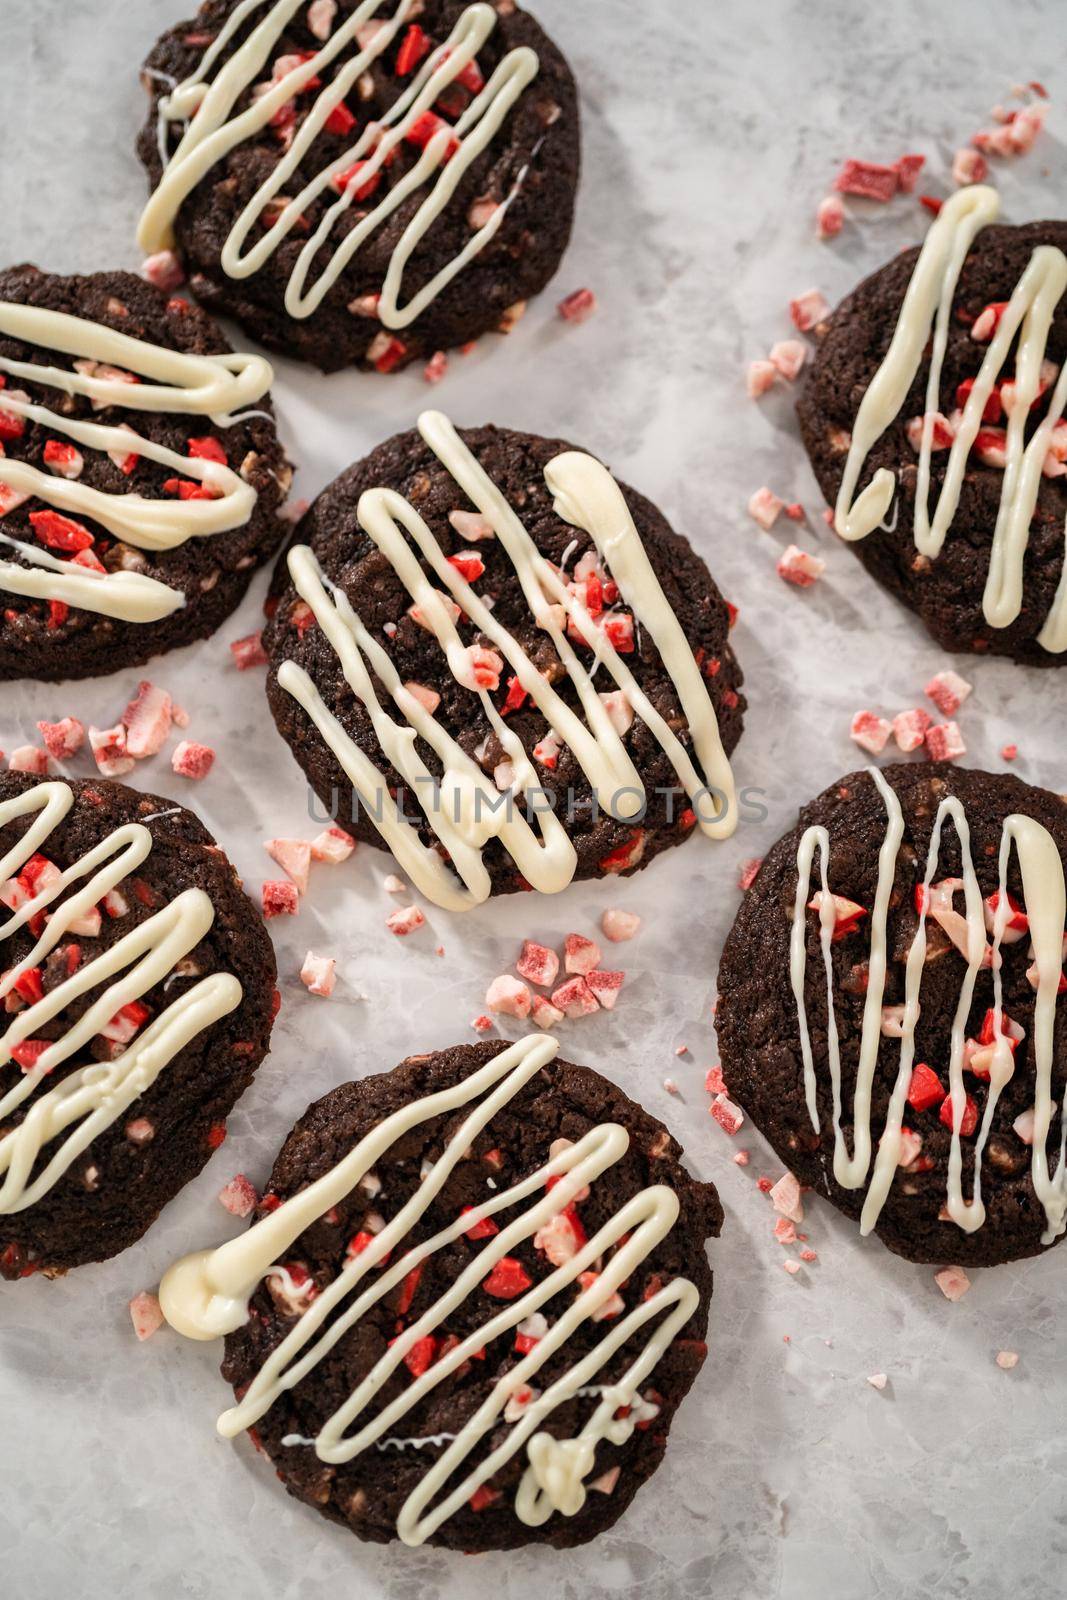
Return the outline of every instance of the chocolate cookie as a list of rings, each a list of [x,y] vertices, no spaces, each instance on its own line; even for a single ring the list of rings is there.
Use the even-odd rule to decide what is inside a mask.
[[[229,1436],[249,1427],[289,1492],[364,1539],[479,1551],[539,1542],[561,1547],[582,1543],[616,1522],[662,1458],[675,1412],[703,1363],[712,1278],[704,1242],[719,1232],[723,1214],[714,1187],[695,1180],[681,1163],[681,1149],[662,1125],[599,1074],[556,1058],[556,1040],[538,1035],[506,1048],[487,1042],[409,1058],[391,1072],[341,1086],[310,1107],[283,1145],[253,1228],[212,1254],[189,1257],[166,1274],[160,1291],[163,1308],[178,1330],[199,1337],[228,1332],[223,1370],[239,1402],[218,1425]],[[211,1287],[232,1283],[221,1326]]]
[[[1062,797],[1010,778],[931,763],[852,773],[802,810],[799,825],[771,849],[740,910],[721,959],[717,1021],[727,1091],[744,1107],[796,1176],[910,1261],[985,1266],[1033,1255],[1062,1236],[1067,1202],[1060,1113],[1067,1074],[1067,1010],[1058,995],[1064,990],[1064,863],[1067,859],[1067,810]]]
[[[276,723],[324,805],[358,838],[388,845],[424,895],[455,910],[499,892],[531,887],[551,893],[575,879],[633,871],[698,828],[716,837],[732,831],[737,817],[728,762],[742,726],[741,673],[727,638],[732,615],[702,561],[648,500],[615,482],[602,465],[561,442],[492,427],[456,431],[440,413],[424,413],[417,431],[396,436],[339,477],[312,506],[275,578],[264,643],[271,660],[268,692]]]
[[[40,1271],[49,1276],[115,1255],[138,1239],[225,1138],[225,1118],[267,1052],[275,1006],[275,965],[271,944],[227,859],[195,816],[172,802],[106,781],[44,781],[6,772],[0,776],[0,904],[7,908],[0,932],[4,1026],[0,1041],[0,1277],[15,1279]]]
[[[819,344],[798,404],[802,435],[823,493],[837,506],[835,525],[873,575],[916,613],[944,649],[1005,655],[1035,666],[1067,662],[1067,581],[1064,570],[1067,481],[1067,424],[1060,420],[1067,397],[1067,222],[1048,221],[1017,227],[992,225],[1000,206],[994,190],[972,185],[946,201],[921,250],[906,251],[864,282],[813,332]],[[1019,331],[1025,313],[1032,317],[1025,370],[1019,370]],[[943,354],[932,336],[939,302],[945,310]],[[929,492],[923,488],[923,470],[928,462]]]
[[[26,265],[0,272],[0,677],[57,681],[109,672],[212,634],[239,603],[254,570],[276,551],[285,530],[277,514],[293,476],[276,433],[269,396],[270,366],[261,356],[234,355],[214,322],[201,310],[126,272],[60,278]]]
[[[149,56],[142,76],[152,104],[137,146],[153,191],[138,234],[147,253],[178,244],[196,294],[209,306],[236,318],[261,342],[331,372],[352,364],[387,372],[507,327],[555,273],[570,235],[579,169],[579,119],[575,84],[564,58],[531,16],[509,0],[472,4],[459,0],[420,0],[419,5],[369,7],[354,0],[313,0],[296,8],[287,0],[250,9],[236,0],[207,0],[195,19],[166,33]]]

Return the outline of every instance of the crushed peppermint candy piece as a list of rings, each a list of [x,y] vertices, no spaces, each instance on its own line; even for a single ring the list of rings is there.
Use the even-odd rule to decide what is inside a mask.
[[[750,858],[742,862],[738,872],[737,885],[742,892],[746,892],[755,880],[762,865],[763,858]]]
[[[299,908],[299,899],[296,885],[289,881],[277,880],[268,880],[263,883],[261,891],[261,901],[263,916],[269,918],[282,914],[295,915]]]
[[[792,299],[789,303],[789,313],[795,327],[801,332],[808,332],[828,316],[832,308],[819,290],[813,288]]]
[[[135,1334],[138,1340],[142,1342],[153,1336],[163,1324],[165,1320],[158,1297],[151,1292],[141,1291],[129,1301],[128,1306]]]
[[[344,830],[334,825],[321,832],[310,844],[311,859],[329,864],[340,864],[351,856],[356,846],[356,841]]]
[[[48,753],[55,760],[62,761],[77,753],[83,746],[85,739],[85,728],[79,720],[68,716],[57,722],[38,721],[36,725],[41,735]]]
[[[743,1111],[723,1093],[718,1093],[711,1104],[710,1115],[731,1137],[739,1131],[745,1120]]]
[[[995,1356],[996,1365],[1003,1370],[1009,1371],[1014,1369],[1018,1364],[1019,1360],[1019,1356],[1017,1352],[1006,1350],[999,1350]]]
[[[887,1387],[888,1378],[885,1373],[875,1373],[867,1377],[866,1382],[879,1391],[883,1391]]]
[[[984,182],[989,174],[988,162],[978,150],[972,147],[964,147],[956,151],[952,164],[952,174],[954,182],[961,187]]]
[[[307,894],[311,856],[311,846],[307,841],[294,839],[276,838],[264,841],[264,847],[273,860],[285,871],[295,884],[300,894]]]
[[[219,1193],[217,1198],[224,1208],[233,1215],[243,1219],[249,1216],[259,1203],[259,1195],[255,1187],[244,1174],[237,1174]]]
[[[137,694],[124,711],[121,719],[126,731],[126,753],[137,760],[156,754],[161,750],[169,734],[172,721],[172,701],[169,693],[146,680],[141,680]]]
[[[27,745],[16,748],[9,757],[8,765],[10,771],[41,775],[47,774],[48,769],[48,754],[46,750]]]
[[[748,502],[747,509],[749,515],[759,526],[768,531],[773,527],[784,507],[784,501],[764,485],[753,493]]]
[[[311,0],[306,16],[307,27],[312,36],[321,42],[325,42],[330,37],[337,11],[337,0]]]
[[[386,919],[386,925],[393,934],[399,937],[405,937],[423,926],[426,920],[422,910],[413,904],[404,908],[400,908],[390,914]]]
[[[181,286],[185,280],[185,274],[178,256],[172,250],[164,249],[151,255],[143,261],[141,270],[144,277],[158,289],[169,292]]]
[[[753,399],[759,398],[775,385],[779,376],[778,369],[771,360],[759,359],[750,362],[747,369],[746,386],[749,397]]]
[[[844,162],[834,181],[834,190],[887,204],[904,185],[898,165],[889,166],[850,158]],[[906,186],[911,188],[911,169],[907,168],[909,181]]]
[[[215,752],[211,747],[192,741],[182,740],[172,754],[172,770],[178,775],[194,780],[202,780],[210,772],[215,760]]]
[[[229,647],[238,670],[243,671],[259,666],[268,665],[268,657],[262,643],[262,633],[257,631],[238,640],[231,642]]]
[[[336,958],[318,956],[309,950],[306,955],[300,973],[300,980],[312,994],[328,998],[333,993],[336,981],[335,974]]]
[[[740,1166],[747,1166],[750,1161],[750,1153],[746,1150],[742,1149],[734,1153],[733,1158],[734,1163]]]
[[[444,351],[436,351],[426,363],[423,369],[423,377],[425,382],[434,385],[442,381],[448,371],[448,357]]]
[[[573,1019],[596,1013],[600,1007],[584,976],[576,975],[554,990],[550,998],[552,1005],[562,1012],[565,1017]]]
[[[840,233],[845,221],[845,209],[839,195],[835,193],[827,196],[818,206],[816,214],[816,231],[818,239],[828,239]]]
[[[769,353],[769,359],[781,376],[791,382],[797,378],[808,356],[808,347],[799,339],[787,339],[775,343]]]
[[[971,1281],[962,1267],[956,1266],[949,1266],[935,1273],[935,1281],[943,1294],[948,1300],[955,1302],[959,1300],[967,1293],[971,1286]]]
[[[475,1031],[482,1032],[489,1031],[493,1026],[492,1018],[485,1014],[481,1014],[472,1019],[471,1026]]]
[[[587,974],[585,978],[586,985],[602,1008],[608,1010],[613,1009],[624,981],[625,974],[620,971],[609,971],[598,969]]]
[[[1012,743],[1004,746],[1000,753],[1003,760],[1011,762],[1017,759],[1019,753],[1018,744]]]
[[[803,588],[811,587],[825,571],[826,567],[825,561],[806,552],[795,545],[789,545],[776,564],[778,575],[785,581],[796,587]]]
[[[930,447],[933,452],[948,449],[952,446],[955,438],[955,428],[951,420],[938,411],[910,418],[907,422],[905,431],[911,448],[918,454],[921,450],[925,428],[928,418],[930,425]]]
[[[641,925],[642,920],[639,915],[616,908],[610,908],[603,913],[601,920],[601,928],[606,938],[612,942],[625,942],[634,937]]]
[[[564,1013],[552,1004],[550,1000],[540,995],[535,995],[532,1000],[530,1014],[530,1019],[539,1029],[549,1029],[555,1026],[564,1019]]]
[[[588,289],[579,289],[566,296],[557,306],[557,313],[564,320],[576,324],[586,321],[597,309],[597,301],[592,291]]]
[[[405,893],[407,887],[405,881],[396,874],[389,874],[383,881],[383,887],[384,891],[391,894],[398,893]]]
[[[926,751],[930,759],[937,761],[944,760],[953,760],[965,754],[967,747],[956,722],[950,721],[942,725],[934,725],[929,728],[926,735]]]
[[[892,720],[893,736],[898,747],[905,754],[917,749],[923,744],[927,731],[932,723],[932,718],[921,707],[899,713]]]
[[[804,1218],[804,1213],[799,1182],[793,1174],[787,1171],[768,1191],[773,1206],[780,1214],[797,1223],[802,1222]]]
[[[551,987],[559,973],[559,958],[555,951],[533,941],[525,940],[515,968],[521,977],[531,983],[544,987]]]
[[[924,691],[946,718],[953,717],[972,691],[973,685],[951,669],[936,674],[925,686]]]
[[[879,754],[884,750],[892,731],[892,724],[884,718],[878,716],[870,710],[859,710],[853,717],[850,728],[850,736],[855,743],[872,754]]]
[[[799,1261],[791,1258],[779,1263],[782,1267],[789,1275],[794,1276],[801,1271],[801,1267]]]
[[[502,974],[492,980],[486,992],[485,1003],[488,1010],[494,1013],[512,1016],[521,1020],[529,1015],[531,1007],[531,992],[526,984],[508,974]]]
[[[88,730],[89,743],[98,769],[103,776],[111,778],[123,776],[133,769],[134,761],[126,753],[126,729],[121,723],[111,728],[101,730],[91,725]]]
[[[566,934],[564,945],[564,965],[567,973],[585,976],[599,966],[602,956],[599,946],[593,941],[577,933]]]

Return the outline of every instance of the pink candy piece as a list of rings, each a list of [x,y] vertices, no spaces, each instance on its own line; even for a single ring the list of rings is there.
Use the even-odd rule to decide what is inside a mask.
[[[48,755],[46,751],[33,746],[22,746],[15,749],[11,754],[8,762],[9,770],[43,776],[48,770]]]
[[[877,1373],[867,1376],[867,1383],[879,1391],[884,1391],[888,1382],[888,1376],[884,1373]]]
[[[477,541],[495,538],[495,531],[491,523],[479,513],[462,510],[454,510],[449,513],[448,520],[453,528],[463,539]]]
[[[779,375],[778,370],[772,361],[764,359],[750,361],[747,371],[746,384],[748,396],[753,399],[759,398],[775,384]]]
[[[132,770],[135,761],[126,754],[126,729],[121,723],[111,728],[103,730],[90,726],[88,730],[89,743],[98,769],[104,777],[120,777]]]
[[[934,725],[929,728],[926,735],[926,751],[931,760],[953,760],[965,754],[967,748],[957,724],[953,720],[941,725]]]
[[[710,1109],[711,1116],[724,1130],[728,1134],[732,1136],[738,1132],[744,1121],[744,1115],[740,1107],[735,1104],[724,1094],[720,1093],[713,1100]]]
[[[158,1297],[154,1294],[147,1291],[141,1291],[128,1302],[129,1310],[135,1334],[139,1341],[145,1341],[154,1335],[164,1323],[164,1318]]]
[[[913,192],[919,175],[925,165],[925,157],[917,154],[906,154],[893,163],[893,167],[897,174],[899,187],[902,192],[909,193]]]
[[[486,992],[485,1003],[490,1012],[512,1016],[522,1020],[530,1014],[532,994],[526,984],[507,974],[502,974],[492,980]]]
[[[268,664],[268,658],[262,643],[262,635],[259,631],[232,642],[229,647],[238,670],[243,671]]]
[[[306,955],[300,973],[300,979],[312,994],[324,997],[332,995],[335,985],[335,971],[336,963],[334,958],[316,956],[310,949]]]
[[[397,909],[386,918],[386,925],[395,936],[404,937],[425,925],[425,917],[421,909],[414,905]]]
[[[931,413],[931,451],[949,450],[955,438],[955,429],[952,422],[940,412]],[[925,423],[925,417],[920,415],[909,419],[906,424],[906,434],[911,447],[918,455],[921,449]]]
[[[935,1281],[947,1299],[954,1302],[958,1301],[967,1293],[971,1286],[971,1281],[962,1267],[956,1266],[949,1266],[935,1273]]]
[[[142,275],[157,288],[169,292],[179,287],[186,279],[180,260],[172,250],[163,250],[147,257],[142,264]]]
[[[868,710],[861,710],[854,715],[850,728],[850,736],[859,746],[872,754],[879,754],[884,750],[893,726],[885,719]]]
[[[311,840],[310,851],[312,859],[330,864],[339,864],[351,856],[356,846],[355,840],[344,830],[334,824]]]
[[[808,354],[808,348],[802,341],[795,339],[787,339],[774,344],[769,353],[769,359],[779,373],[788,381],[794,381],[800,373]]]
[[[597,309],[596,296],[588,289],[579,289],[564,298],[557,306],[558,315],[565,320],[574,323],[581,323],[588,319]]]
[[[607,971],[598,969],[589,973],[585,979],[588,988],[602,1008],[608,1010],[613,1009],[624,981],[625,974],[620,971]]]
[[[774,1224],[774,1237],[783,1245],[795,1243],[797,1238],[797,1230],[794,1222],[784,1217],[779,1217]]]
[[[770,530],[776,521],[785,503],[765,485],[753,493],[747,505],[748,514],[765,530]]]
[[[535,995],[531,1001],[530,1019],[537,1028],[544,1029],[549,1029],[555,1026],[564,1019],[564,1013],[543,996]]]
[[[595,1013],[600,1009],[596,998],[591,991],[584,976],[575,976],[556,989],[551,996],[551,1003],[568,1018],[574,1019]]]
[[[172,719],[172,703],[170,694],[147,681],[142,679],[135,698],[127,707],[121,719],[126,729],[126,753],[137,760],[159,753],[170,731]]]
[[[249,1216],[259,1202],[259,1195],[255,1187],[244,1174],[238,1174],[218,1193],[218,1199],[224,1208],[233,1215],[242,1218]]]
[[[834,182],[834,190],[885,203],[892,199],[902,185],[900,171],[896,165],[890,166],[848,158],[843,164]]]
[[[820,203],[816,213],[816,230],[818,238],[825,239],[833,237],[840,233],[845,221],[845,212],[843,203],[837,194],[831,194]]]
[[[313,37],[321,42],[325,42],[330,37],[337,11],[337,0],[311,0],[306,15],[307,26]]]
[[[776,570],[781,578],[792,585],[801,588],[811,587],[825,571],[826,565],[825,561],[806,552],[795,545],[789,545],[776,564]]]
[[[710,1094],[727,1094],[728,1090],[723,1076],[720,1064],[716,1064],[708,1069],[705,1078],[705,1089]]]
[[[294,839],[276,838],[264,842],[264,847],[272,858],[291,878],[300,894],[306,894],[308,887],[311,853],[311,845],[305,841]]]
[[[926,733],[932,722],[931,716],[920,708],[898,713],[892,720],[893,735],[899,749],[907,754],[923,745]]]
[[[261,897],[262,910],[265,918],[270,918],[282,914],[296,914],[300,905],[296,886],[292,882],[281,880],[267,880],[262,884]]]
[[[474,1030],[480,1032],[490,1031],[493,1026],[492,1018],[484,1013],[472,1019],[471,1025]]]
[[[604,912],[601,919],[601,929],[607,939],[612,942],[625,942],[634,937],[641,925],[642,919],[636,914],[612,907]]]
[[[898,1157],[898,1166],[906,1168],[917,1159],[922,1150],[923,1140],[920,1134],[904,1126],[901,1130],[900,1143],[900,1149]]]
[[[756,877],[762,865],[762,858],[751,858],[741,863],[738,875],[738,888],[744,892],[750,888]]]
[[[800,1263],[793,1259],[787,1259],[781,1263],[782,1268],[791,1276],[794,1276],[801,1271]]]
[[[989,170],[988,163],[979,151],[970,147],[964,147],[956,152],[952,165],[952,176],[957,185],[964,186],[984,182],[988,176]]]
[[[1019,753],[1017,744],[1012,743],[1004,746],[1001,751],[1001,756],[1004,761],[1011,762],[1017,759]]]
[[[85,729],[76,717],[64,717],[61,722],[37,722],[37,730],[45,743],[45,748],[56,762],[65,762],[70,755],[76,755],[85,743]]]
[[[182,741],[175,749],[172,756],[172,769],[176,774],[194,780],[201,780],[210,772],[215,760],[215,752],[211,747],[192,741]]]
[[[819,290],[813,288],[803,293],[789,302],[790,317],[799,332],[808,332],[829,315],[831,307]]]
[[[443,351],[438,351],[432,355],[423,368],[424,381],[432,385],[441,382],[446,375],[448,368],[448,357]]]
[[[953,717],[961,705],[972,692],[972,685],[953,670],[946,670],[934,676],[926,685],[924,692],[935,704],[945,717]]]
[[[570,933],[565,938],[564,951],[564,968],[569,974],[586,975],[599,965],[602,957],[600,948],[595,942],[577,933]]]
[[[747,1166],[750,1161],[750,1156],[748,1150],[739,1150],[733,1154],[733,1162],[740,1166]]]
[[[799,1182],[792,1173],[786,1172],[768,1191],[773,1207],[782,1215],[796,1223],[803,1222],[804,1213]]]
[[[559,971],[559,958],[554,951],[533,941],[526,940],[523,944],[521,952],[516,964],[516,969],[520,976],[529,982],[544,987],[550,987],[555,981]]]
[[[1019,1360],[1019,1356],[1017,1352],[1005,1350],[997,1351],[995,1359],[997,1366],[1003,1370],[1013,1370],[1017,1365]]]

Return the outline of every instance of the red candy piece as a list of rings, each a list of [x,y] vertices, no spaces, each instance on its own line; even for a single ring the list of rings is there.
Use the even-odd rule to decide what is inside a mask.
[[[465,1237],[471,1240],[478,1240],[494,1236],[500,1231],[497,1225],[490,1217],[484,1217],[473,1224],[471,1228],[465,1231]],[[473,1206],[465,1205],[461,1211],[461,1216],[475,1209]]]
[[[398,77],[407,76],[429,52],[431,47],[430,39],[422,28],[416,24],[412,24],[405,34],[398,51],[395,70]]]
[[[844,163],[834,182],[835,190],[885,203],[891,200],[901,186],[901,173],[898,166],[888,166],[848,158]]]
[[[493,1297],[508,1300],[516,1298],[531,1287],[532,1281],[522,1264],[516,1258],[505,1256],[498,1261],[482,1284],[484,1291]]]
[[[187,439],[187,452],[190,458],[208,460],[223,465],[227,465],[227,458],[226,453],[220,441],[212,436],[206,436]]]
[[[974,1099],[968,1094],[965,1098],[963,1113],[957,1131],[964,1137],[969,1137],[974,1134],[978,1123],[978,1108]],[[943,1101],[940,1111],[940,1122],[952,1130],[955,1124],[952,1096],[948,1095]]]
[[[93,535],[80,523],[50,510],[30,513],[29,520],[36,536],[42,543],[53,549],[74,552],[89,548],[93,543]]]
[[[404,1362],[415,1379],[420,1378],[429,1368],[435,1359],[438,1348],[438,1340],[432,1335],[426,1335],[415,1342],[404,1358]]]
[[[945,1091],[938,1077],[926,1063],[919,1063],[914,1067],[907,1095],[907,1102],[917,1111],[928,1110],[943,1100]]]

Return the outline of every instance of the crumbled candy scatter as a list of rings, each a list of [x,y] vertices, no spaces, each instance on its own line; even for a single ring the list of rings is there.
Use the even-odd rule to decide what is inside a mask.
[[[356,841],[344,830],[335,825],[326,829],[312,840],[310,846],[311,859],[329,864],[339,864],[349,858],[356,848]]]
[[[838,194],[830,194],[818,206],[816,216],[816,230],[818,239],[826,239],[834,237],[841,232],[845,221],[845,208]]]
[[[566,972],[570,974],[586,976],[598,966],[601,960],[601,950],[595,942],[577,933],[566,934],[564,945],[564,964]]]
[[[742,1149],[735,1152],[733,1158],[736,1165],[743,1166],[748,1166],[750,1159],[750,1153],[746,1150]]]

